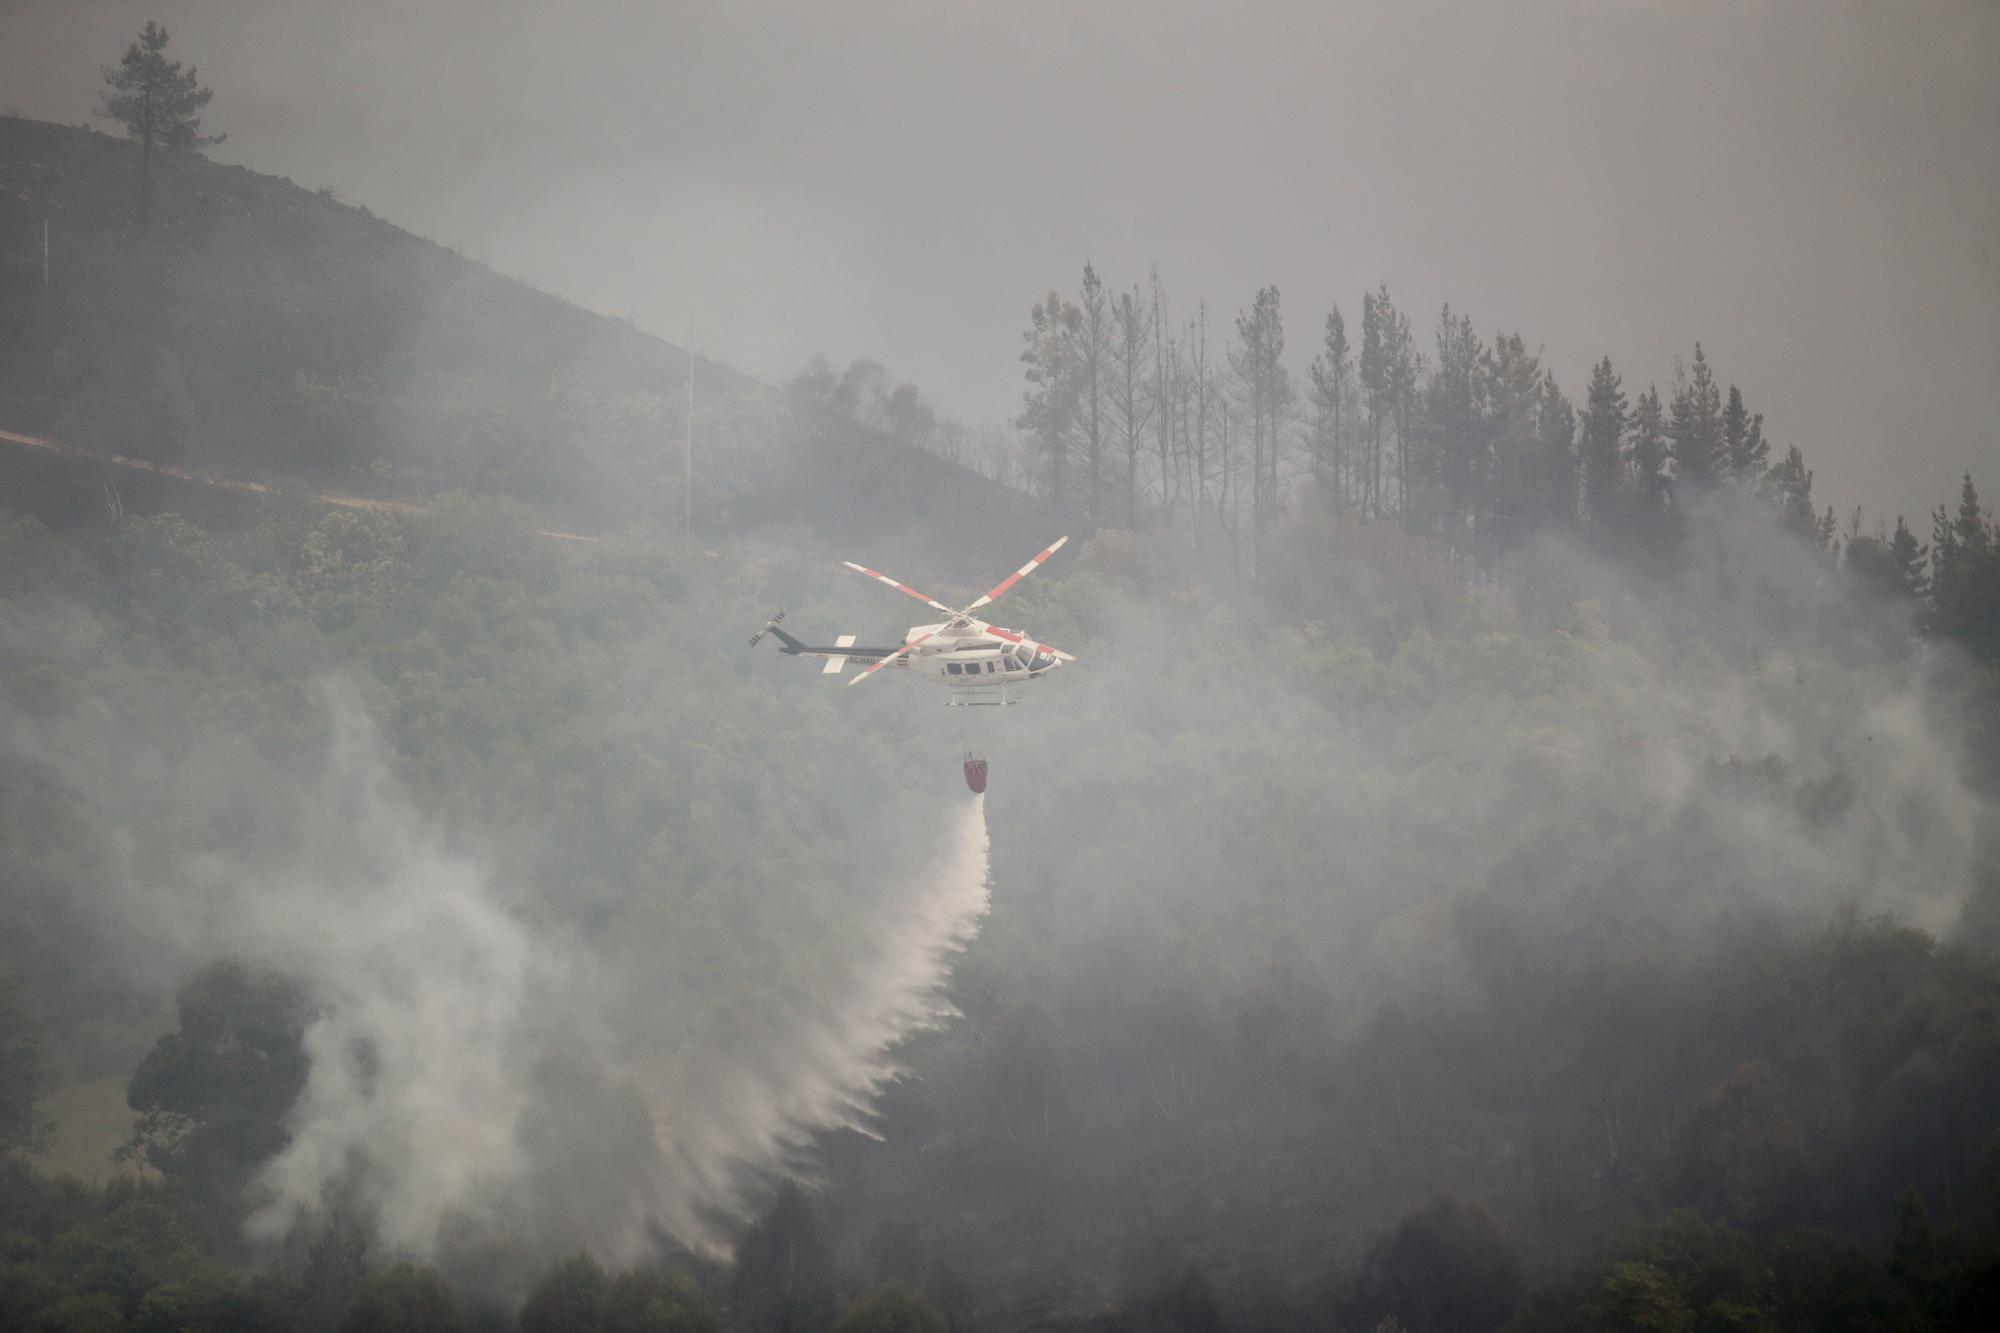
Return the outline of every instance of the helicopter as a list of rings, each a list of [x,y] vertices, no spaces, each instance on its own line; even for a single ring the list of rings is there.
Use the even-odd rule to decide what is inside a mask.
[[[753,648],[769,633],[787,655],[824,659],[822,674],[839,675],[850,661],[869,664],[845,684],[856,686],[883,669],[904,669],[950,689],[950,706],[1003,706],[1021,701],[1021,686],[1075,660],[1075,656],[1029,638],[1024,632],[995,625],[974,616],[1051,558],[1069,539],[1060,537],[983,596],[957,610],[873,568],[845,560],[842,565],[922,602],[945,616],[942,621],[909,627],[900,646],[857,646],[855,634],[840,634],[831,646],[815,646],[799,640],[780,627],[786,613],[781,610],[748,641]]]

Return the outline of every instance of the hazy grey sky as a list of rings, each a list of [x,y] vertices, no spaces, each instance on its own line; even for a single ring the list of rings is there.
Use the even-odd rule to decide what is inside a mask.
[[[2000,384],[2000,5],[1991,0],[1511,0],[1507,3],[1201,4],[1187,0],[666,4],[642,0],[0,0],[0,100],[47,119],[85,119],[98,77],[146,18],[159,17],[216,92],[209,124],[231,136],[216,156],[340,191],[342,197],[564,295],[680,341],[692,316],[702,350],[776,380],[817,353],[878,358],[948,412],[978,423],[1010,416],[1020,399],[1017,354],[1028,305],[1052,284],[1072,291],[1086,256],[1117,286],[1157,265],[1184,315],[1206,294],[1216,341],[1260,283],[1282,287],[1294,368],[1303,369],[1332,300],[1354,320],[1360,290],[1381,279],[1414,315],[1425,347],[1440,302],[1537,343],[1574,398],[1596,356],[1611,354],[1634,395],[1700,340],[1783,445],[1804,447],[1825,501],[1922,515],[1970,468],[2000,497],[2000,432],[1987,414]]]

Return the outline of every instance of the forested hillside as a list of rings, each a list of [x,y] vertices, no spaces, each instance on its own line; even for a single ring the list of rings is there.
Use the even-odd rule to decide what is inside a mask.
[[[1223,337],[1148,287],[1049,295],[1031,308],[1019,434],[966,432],[873,364],[807,367],[782,393],[700,366],[695,533],[679,531],[680,351],[501,278],[324,196],[186,155],[167,161],[147,227],[128,218],[130,145],[66,128],[0,119],[6,427],[60,445],[5,447],[0,597],[0,1326],[34,1328],[1004,1329],[1973,1328],[2000,1288],[2000,539],[1971,477],[1919,537],[1823,512],[1799,449],[1773,462],[1763,422],[1703,355],[1634,397],[1607,359],[1576,408],[1521,337],[1442,315],[1431,356],[1383,288],[1364,295],[1356,344],[1332,311],[1298,391],[1276,286],[1260,289]],[[838,568],[867,559],[939,595],[982,588],[1064,530],[1079,539],[1004,602],[1004,619],[1080,655],[1017,708],[950,714],[922,683],[889,673],[854,691],[743,640],[781,606],[804,632],[896,633],[921,611]],[[114,1182],[45,1171],[52,1092],[117,1079],[132,1117]],[[968,799],[957,766],[968,749],[991,760],[991,796]],[[36,304],[41,219],[54,239],[48,323]],[[400,501],[395,510],[327,504],[325,490]]]

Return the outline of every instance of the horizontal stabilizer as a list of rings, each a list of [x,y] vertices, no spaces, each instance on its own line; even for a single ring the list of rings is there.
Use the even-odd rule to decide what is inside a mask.
[[[843,668],[847,660],[845,655],[837,655],[828,658],[822,670],[822,674],[838,674]],[[834,647],[839,648],[849,648],[856,642],[856,636],[851,634],[845,634],[836,637]]]

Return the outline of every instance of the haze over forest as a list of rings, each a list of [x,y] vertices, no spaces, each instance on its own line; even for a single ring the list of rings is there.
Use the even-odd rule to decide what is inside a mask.
[[[946,1331],[1982,1329],[2000,1298],[2000,459],[1991,422],[1996,11],[1990,6],[1398,6],[1302,20],[1272,7],[1220,28],[1193,7],[545,7],[13,4],[0,12],[0,1321],[0,1329]],[[863,644],[845,666],[787,654],[847,634]],[[926,624],[1000,582],[983,622]]]
[[[775,383],[816,355],[875,358],[968,426],[996,425],[1018,412],[1017,337],[1027,304],[1090,258],[1115,286],[1159,269],[1184,302],[1205,296],[1223,317],[1273,281],[1301,321],[1382,281],[1425,323],[1447,301],[1489,335],[1518,329],[1574,396],[1599,356],[1662,383],[1697,339],[1760,397],[1778,438],[1815,458],[1838,513],[1858,504],[1915,518],[1993,451],[1982,390],[2000,366],[2000,154],[2000,10],[1987,0],[1600,3],[1237,5],[1224,25],[1197,3],[840,4],[401,4],[359,0],[335,6],[182,0],[162,10],[129,0],[5,0],[0,97],[28,114],[75,124],[89,117],[97,70],[146,17],[161,17],[216,88],[217,157],[321,187],[561,295],[679,341],[693,320],[701,350]]]

